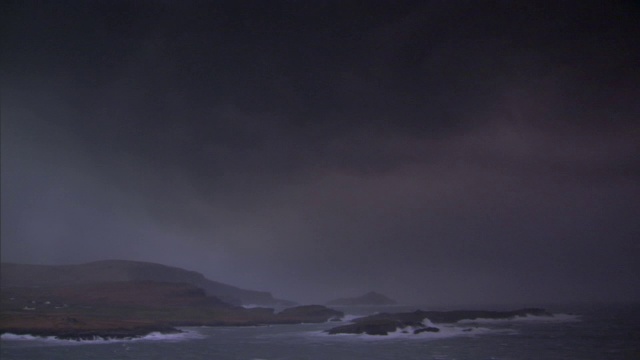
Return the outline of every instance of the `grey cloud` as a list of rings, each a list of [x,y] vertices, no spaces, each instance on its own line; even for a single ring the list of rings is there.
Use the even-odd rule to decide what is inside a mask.
[[[345,4],[294,8],[302,17],[290,20],[290,6],[283,2],[267,10],[225,5],[214,20],[207,14],[190,22],[166,19],[164,9],[143,7],[69,10],[69,28],[52,28],[56,39],[69,39],[54,53],[35,25],[25,36],[33,40],[31,47],[18,46],[19,32],[15,29],[5,46],[16,51],[3,61],[2,152],[2,261],[66,263],[108,258],[124,258],[160,262],[200,271],[212,278],[245,287],[272,291],[279,297],[305,301],[320,301],[375,289],[407,302],[454,303],[638,299],[639,294],[630,288],[639,269],[632,256],[639,231],[635,218],[639,211],[636,80],[631,22],[616,8],[602,12],[603,29],[591,28],[601,7],[588,4],[572,13],[561,5],[550,10],[558,19],[548,21],[542,10],[502,8],[494,18],[484,4],[407,3],[369,19]],[[105,31],[79,36],[96,18]],[[65,14],[39,14],[47,25]],[[194,14],[193,4],[176,7],[181,14]],[[268,10],[274,14],[269,22],[259,14]],[[574,14],[586,23],[569,21]]]

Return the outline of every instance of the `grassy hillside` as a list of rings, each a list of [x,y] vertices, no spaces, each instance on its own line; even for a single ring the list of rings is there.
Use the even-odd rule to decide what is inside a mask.
[[[171,332],[176,330],[173,326],[226,325],[234,326],[309,322],[324,322],[332,318],[342,317],[342,313],[320,306],[303,306],[276,313],[270,308],[260,308],[248,309],[228,304],[215,297],[208,296],[202,289],[190,284],[144,281],[127,281],[123,282],[88,283],[74,285],[15,287],[3,286],[0,296],[0,333],[28,334],[46,336],[57,336],[62,338],[127,337],[142,335],[155,331]]]
[[[106,260],[73,265],[34,265],[7,263],[1,264],[0,275],[0,286],[5,287],[63,286],[110,282],[145,281],[181,283],[191,284],[204,290],[207,295],[214,296],[226,302],[237,305],[244,304],[255,304],[272,306],[277,305],[292,306],[293,302],[274,298],[269,292],[256,291],[243,289],[207,279],[200,273],[154,263],[120,260]]]

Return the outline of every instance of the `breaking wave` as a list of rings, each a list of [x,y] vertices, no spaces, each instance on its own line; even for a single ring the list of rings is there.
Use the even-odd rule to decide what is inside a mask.
[[[204,336],[194,330],[186,329],[181,329],[182,333],[166,334],[158,332],[153,332],[144,336],[139,337],[121,338],[114,338],[97,336],[92,339],[63,339],[53,336],[36,336],[28,334],[18,335],[20,334],[7,333],[0,335],[0,340],[7,341],[32,341],[55,344],[63,344],[67,345],[72,344],[99,344],[138,341],[166,341],[173,342],[204,338]]]
[[[266,306],[255,304],[244,304],[240,306],[246,309],[261,308],[265,307]]]
[[[486,323],[486,324],[493,323],[520,322],[566,322],[581,321],[581,315],[567,314],[559,313],[561,314],[552,314],[551,316],[535,315],[517,316],[512,318],[502,319],[498,319],[480,318],[471,320],[469,319],[459,320],[456,324],[463,324]]]
[[[363,317],[363,315],[358,315],[346,314],[342,317],[341,322],[350,322],[355,319]]]
[[[411,340],[422,340],[450,338],[454,337],[473,336],[492,333],[499,333],[504,334],[517,333],[512,329],[493,329],[482,327],[467,327],[445,326],[439,326],[440,332],[422,332],[418,334],[413,333],[414,328],[409,328],[399,329],[386,335],[351,334],[337,334],[331,335],[324,332],[313,332],[308,335],[320,337],[326,339],[342,340],[357,339],[367,341]]]
[[[321,337],[327,339],[343,340],[354,339],[369,341],[405,340],[419,339],[424,340],[449,338],[453,337],[472,336],[494,333],[509,334],[516,333],[515,329],[500,329],[476,326],[460,326],[457,324],[434,324],[426,318],[423,322],[424,327],[435,327],[439,329],[438,333],[425,331],[414,335],[415,328],[411,327],[400,328],[393,332],[390,332],[386,335],[350,334],[329,334],[323,331],[316,331],[307,333],[307,335]]]

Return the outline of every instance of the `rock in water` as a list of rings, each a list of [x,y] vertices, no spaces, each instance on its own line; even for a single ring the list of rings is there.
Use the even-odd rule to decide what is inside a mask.
[[[424,332],[439,332],[440,330],[439,328],[435,327],[427,327],[423,328],[415,329],[413,333],[416,334],[418,334]]]
[[[387,335],[388,333],[407,328],[412,328],[415,335],[424,332],[440,332],[439,328],[432,326],[425,326],[424,321],[426,319],[436,324],[441,323],[454,323],[458,321],[467,319],[472,320],[481,318],[492,319],[510,319],[529,315],[540,316],[553,316],[543,309],[531,308],[512,311],[422,311],[418,310],[414,312],[400,313],[382,313],[355,319],[350,324],[339,326],[326,331],[330,334],[354,334]],[[462,331],[471,331],[471,329],[466,329]]]

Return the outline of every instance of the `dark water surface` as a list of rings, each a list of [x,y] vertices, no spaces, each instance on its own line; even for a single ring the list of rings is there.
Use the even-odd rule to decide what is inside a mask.
[[[177,335],[155,335],[135,340],[106,341],[102,340],[79,342],[6,335],[2,338],[0,356],[2,360],[53,359],[193,359],[371,359],[513,359],[640,359],[640,305],[613,306],[598,306],[552,309],[557,315],[550,319],[531,317],[517,320],[469,321],[442,327],[440,333],[405,334],[398,332],[389,336],[345,335],[329,336],[321,331],[337,324],[314,324],[249,327],[185,328],[186,333]],[[372,308],[344,309],[347,313],[362,315],[376,310]],[[411,309],[397,308],[393,311],[403,311]]]

